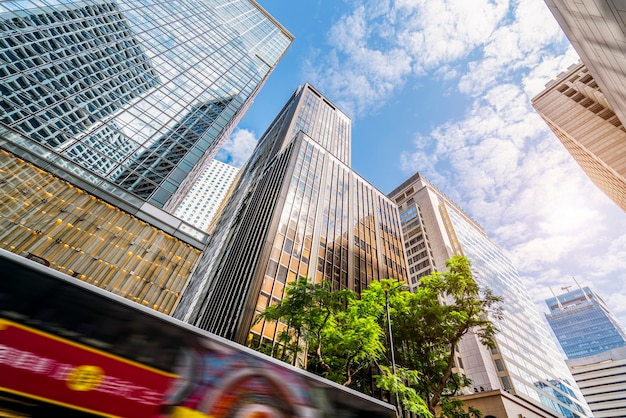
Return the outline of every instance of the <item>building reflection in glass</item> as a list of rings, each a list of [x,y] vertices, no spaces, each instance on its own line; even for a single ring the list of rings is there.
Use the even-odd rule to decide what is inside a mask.
[[[108,181],[116,182],[123,173],[131,170],[138,180],[117,182],[120,186],[158,207],[173,209],[183,194],[191,185],[249,106],[251,101],[290,43],[293,37],[254,2],[214,0],[199,1],[179,0],[165,2],[132,0],[124,1],[22,1],[0,2],[0,122]],[[188,125],[194,113],[205,122],[197,124],[192,130],[197,139],[193,145],[174,153],[170,147],[161,147],[166,136],[172,141],[189,138],[179,130]],[[200,108],[204,104],[221,102],[220,111],[208,118]],[[155,158],[155,164],[144,165],[146,158]],[[167,155],[145,156],[163,151]]]

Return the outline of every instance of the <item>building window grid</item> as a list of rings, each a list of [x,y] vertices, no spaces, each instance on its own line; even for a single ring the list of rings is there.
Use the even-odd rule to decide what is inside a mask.
[[[556,362],[549,361],[556,354],[538,346],[536,342],[544,340],[534,335],[539,330],[534,327],[528,327],[528,324],[517,324],[513,317],[497,323],[500,330],[498,342],[502,355],[507,358],[508,375],[513,382],[514,391],[522,392],[532,397],[545,396],[554,399],[564,390],[571,391],[571,383],[566,381],[559,381],[557,385],[547,383],[554,395],[545,390],[538,389],[532,382],[540,381],[547,372],[553,375],[558,375],[558,371],[554,370]],[[535,313],[531,300],[519,300],[522,294],[528,299],[524,292],[513,292],[519,278],[512,273],[514,268],[496,248],[488,243],[488,239],[481,235],[471,226],[466,224],[454,210],[448,210],[450,219],[465,251],[470,253],[467,255],[476,261],[488,259],[491,267],[487,270],[487,265],[483,262],[474,262],[474,267],[479,278],[489,278],[489,286],[499,294],[503,294],[509,305],[518,309]],[[538,356],[531,357],[524,355],[524,351],[546,354],[544,359]],[[515,358],[523,358],[523,363],[516,367],[512,367]],[[519,341],[524,341],[524,346],[520,345]],[[506,376],[501,377],[504,383]],[[551,338],[546,334],[545,339]],[[525,346],[531,343],[531,347]]]
[[[100,42],[96,42],[100,39],[94,39],[94,32],[96,37],[100,32],[103,37],[105,32],[108,36],[116,30],[120,31],[128,28],[128,24],[119,24],[116,26],[111,26],[117,23],[115,22],[107,22],[107,15],[111,20],[111,16],[121,16],[120,12],[111,7],[111,12],[105,15],[101,10],[101,12],[105,18],[96,17],[92,17],[82,22],[81,21],[68,23],[66,20],[60,18],[61,15],[57,15],[57,18],[50,16],[49,21],[52,22],[58,22],[57,27],[46,28],[44,29],[49,30],[49,37],[53,38],[57,37],[66,36],[67,40],[72,43],[77,47],[83,44],[83,48],[88,47],[92,48],[96,45],[100,46],[104,48],[107,46]],[[118,42],[117,49],[111,51],[113,56],[117,54],[124,59],[123,55],[134,48],[134,55],[139,51],[135,42],[133,45],[134,39],[128,36],[126,36]],[[123,81],[130,83],[132,88],[135,82],[139,82],[141,78],[134,77],[130,76],[131,77],[122,76]],[[100,103],[99,106],[86,106],[89,110],[98,108],[102,109],[106,108],[109,113],[113,112],[115,110],[107,106],[103,106]],[[34,134],[34,136],[42,139],[51,137],[51,132],[43,132],[43,134]],[[193,19],[185,20],[183,15],[180,16],[179,22],[174,21],[173,23],[184,23],[193,24]],[[77,81],[87,78],[82,76],[75,77],[72,83],[76,83],[74,89],[78,88],[81,81]],[[99,29],[91,28],[81,28],[80,26],[81,22],[85,27],[90,25],[84,22],[91,22],[91,26],[95,26],[100,27],[99,32],[95,33],[94,31]],[[83,31],[79,33],[69,33],[69,35],[62,35],[68,32],[68,27],[73,30]],[[59,142],[63,142],[65,140],[62,133],[58,131],[59,138]],[[68,79],[72,76],[66,70],[64,74],[61,76]],[[69,12],[69,18],[77,19],[77,16],[71,11]],[[280,44],[284,43],[288,44],[289,40],[285,38],[285,39],[279,42],[271,42],[274,43]],[[144,69],[148,67],[139,62],[135,67],[143,66]],[[99,83],[103,85],[108,82],[105,80],[98,80]],[[111,65],[106,66],[101,66],[100,72]],[[38,118],[34,117],[29,120],[36,122]],[[72,74],[77,74],[76,69],[72,69]],[[42,126],[41,119],[36,126]],[[53,57],[61,57],[58,52]],[[132,11],[127,11],[124,12],[132,15]],[[73,60],[73,59],[70,55],[68,59]],[[78,71],[86,71],[79,68]],[[32,19],[38,20],[37,16]],[[58,50],[58,48],[49,48],[51,49]],[[57,73],[64,73],[61,71],[57,71]],[[199,24],[201,19],[197,19]],[[202,22],[207,27],[206,22]],[[245,50],[241,47],[237,49]],[[167,23],[171,25],[172,21]],[[277,39],[281,37],[282,33],[281,36],[277,36]],[[21,39],[26,40],[23,36]],[[141,30],[136,31],[141,33]],[[102,6],[106,8],[106,5]],[[199,29],[202,26],[198,26]],[[16,28],[18,31],[20,28]],[[21,34],[16,36],[22,36]],[[33,38],[37,38],[34,35]],[[34,39],[33,42],[37,42]],[[93,70],[88,72],[94,72]],[[124,97],[123,95],[118,97]],[[74,116],[70,113],[72,117]],[[128,57],[127,53],[126,57]]]
[[[273,244],[270,265],[267,270],[263,289],[257,303],[257,314],[267,307],[271,296],[273,300],[281,300],[284,296],[285,284],[300,277],[305,277],[308,270],[311,246],[311,242],[307,238],[307,232],[312,233],[315,217],[309,214],[315,211],[312,203],[317,200],[317,183],[320,177],[321,171],[318,161],[322,159],[319,150],[311,146],[301,153],[297,163],[286,204],[288,216],[281,220],[282,230],[287,232],[287,236],[280,234],[280,238]],[[275,324],[262,322],[252,330],[253,333],[258,332],[265,338],[272,340],[276,337],[275,333],[283,329],[284,324],[279,324],[277,329]],[[289,238],[288,225],[295,221],[293,238]],[[281,271],[285,271],[286,279],[284,285],[277,276]],[[306,157],[310,157],[310,162],[306,161]],[[315,173],[311,177],[309,173]],[[294,203],[300,202],[299,206]],[[283,223],[286,219],[288,223]],[[289,240],[293,244],[288,244]]]

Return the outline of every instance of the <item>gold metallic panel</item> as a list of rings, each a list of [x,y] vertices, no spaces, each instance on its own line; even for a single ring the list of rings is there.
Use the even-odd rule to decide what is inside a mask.
[[[200,251],[127,213],[0,149],[0,247],[32,259],[87,282],[167,314],[171,312],[199,256]]]

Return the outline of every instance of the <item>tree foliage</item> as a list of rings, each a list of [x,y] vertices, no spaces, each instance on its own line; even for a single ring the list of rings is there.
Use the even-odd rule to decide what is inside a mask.
[[[492,348],[497,330],[489,318],[501,318],[500,298],[487,288],[479,288],[472,276],[470,263],[465,257],[456,256],[447,261],[447,271],[434,273],[421,279],[418,289],[411,294],[402,283],[392,279],[374,281],[358,296],[346,289],[333,291],[330,284],[326,282],[315,284],[304,278],[288,284],[285,297],[277,304],[269,307],[259,318],[268,321],[280,321],[284,326],[278,337],[278,350],[273,350],[272,355],[294,363],[298,356],[306,357],[308,369],[347,386],[354,385],[355,373],[372,366],[380,372],[375,377],[378,387],[391,392],[403,409],[424,417],[434,417],[438,406],[441,417],[469,418],[480,417],[480,412],[471,408],[465,413],[462,403],[452,397],[471,383],[468,379],[453,372],[459,342],[467,333],[475,333],[483,344]],[[392,336],[388,331],[387,313],[391,320]],[[392,340],[394,349],[392,355],[390,347]]]
[[[445,405],[448,410],[444,416],[460,416],[452,413],[455,408],[461,414],[461,409],[455,407],[456,403],[442,398],[451,395],[456,395],[460,389],[469,385],[469,380],[453,372],[459,341],[468,333],[475,333],[484,345],[492,348],[497,329],[489,318],[501,318],[500,297],[495,295],[489,288],[480,289],[473,278],[470,263],[465,257],[456,256],[447,261],[447,271],[434,273],[421,279],[420,284],[415,293],[405,292],[397,292],[390,297],[393,338],[397,341],[395,355],[397,364],[409,369],[419,370],[422,377],[412,386],[427,403],[430,412],[434,414],[437,405]]]
[[[282,345],[281,359],[294,362],[300,352],[307,355],[307,369],[347,386],[351,384],[353,375],[364,367],[379,359],[386,349],[383,344],[382,331],[378,324],[378,318],[369,314],[370,310],[364,301],[357,299],[355,293],[347,289],[332,291],[330,283],[313,284],[305,278],[301,278],[287,286],[286,295],[277,305],[270,306],[260,315],[259,319],[282,322],[287,326],[280,333],[278,338]]]

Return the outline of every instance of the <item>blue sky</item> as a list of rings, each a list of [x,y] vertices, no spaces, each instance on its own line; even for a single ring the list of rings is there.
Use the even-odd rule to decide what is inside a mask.
[[[386,194],[416,171],[420,171],[481,224],[492,239],[510,254],[539,309],[545,311],[543,300],[574,282],[571,277],[598,290],[622,324],[626,324],[626,272],[621,261],[626,259],[626,214],[592,184],[531,107],[530,99],[540,92],[546,83],[579,59],[542,0],[373,0],[369,1],[333,0],[257,0],[260,4],[296,37],[294,41],[221,154],[240,165],[250,153],[256,141],[299,84],[310,82],[353,119],[352,168]]]

